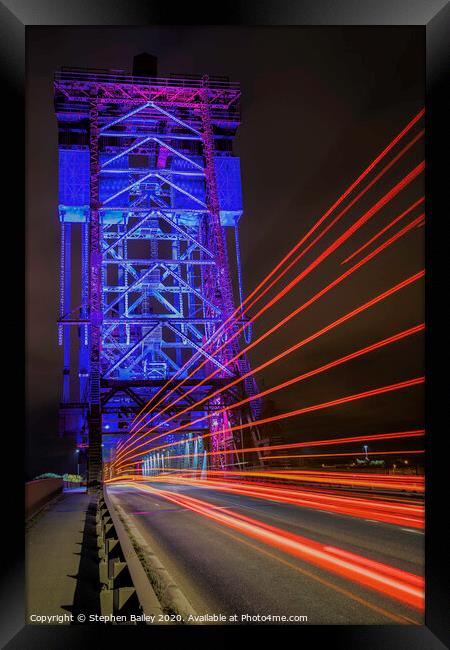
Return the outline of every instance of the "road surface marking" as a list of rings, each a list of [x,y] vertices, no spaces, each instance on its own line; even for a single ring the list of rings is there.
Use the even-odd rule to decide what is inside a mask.
[[[424,535],[424,531],[418,530],[416,529],[404,528],[403,527],[400,529],[406,532],[415,533],[415,534]]]

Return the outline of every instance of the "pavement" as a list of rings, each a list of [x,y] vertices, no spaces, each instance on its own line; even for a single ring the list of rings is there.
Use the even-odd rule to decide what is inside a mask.
[[[308,624],[424,624],[421,613],[384,595],[313,565],[257,540],[248,538],[241,533],[154,494],[145,493],[133,486],[110,485],[107,489],[114,503],[119,504],[172,576],[178,586],[199,614],[278,615],[308,616]],[[157,484],[161,488],[207,501],[218,508],[235,512],[318,542],[330,545],[423,577],[424,547],[423,531],[287,504],[278,503],[190,486]]]
[[[27,622],[31,622],[30,615],[45,616],[84,613],[100,613],[98,574],[98,566],[95,529],[96,497],[83,491],[66,491],[57,499],[37,515],[27,526],[26,541],[26,566]]]

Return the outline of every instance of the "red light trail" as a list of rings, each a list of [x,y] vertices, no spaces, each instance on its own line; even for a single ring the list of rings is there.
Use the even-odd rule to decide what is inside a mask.
[[[265,424],[308,413],[352,402],[358,400],[412,387],[424,383],[425,377],[418,377],[412,379],[358,393],[335,399],[330,401],[308,406],[277,415],[246,423],[231,427],[224,428],[223,432],[230,432],[261,424]],[[170,447],[179,443],[176,441],[152,449],[152,451],[159,449]],[[150,450],[128,457],[128,461],[141,457]],[[195,437],[192,440],[209,438],[214,433],[210,433]],[[118,463],[116,467],[123,467],[123,463]]]
[[[246,311],[263,297],[271,287],[278,282],[302,256],[311,249],[314,244],[315,244],[335,225],[362,196],[389,170],[412,145],[420,139],[424,133],[422,130],[412,141],[401,150],[393,160],[389,162],[375,178],[333,219],[299,255],[294,258],[290,263],[270,285],[249,305],[243,313]]]
[[[299,375],[253,396],[228,405],[209,414],[188,422],[161,435],[169,435],[189,427],[223,412],[236,408],[254,399],[263,397],[311,377],[366,354],[370,352],[424,330],[424,324],[421,324],[398,333],[331,362],[320,367]],[[142,445],[147,444],[157,438],[153,438]],[[134,450],[138,449],[139,447],[134,448]]]
[[[425,431],[422,429],[406,432],[368,435],[366,436],[355,436],[317,441],[313,441],[272,445],[267,445],[256,447],[243,448],[239,450],[240,453],[260,451],[264,452],[269,451],[284,450],[317,446],[328,446],[336,444],[373,441],[378,441],[391,439],[421,437],[424,435]],[[235,450],[224,450],[220,451],[205,452],[206,456],[210,456],[220,454],[234,454]],[[179,454],[181,455],[171,456],[172,459],[178,459],[192,457],[194,454]]]
[[[207,478],[217,478],[221,479],[225,476],[234,480],[246,477],[253,479],[258,479],[257,485],[273,485],[269,480],[280,481],[288,481],[290,486],[293,483],[314,483],[320,486],[327,485],[347,488],[380,489],[394,491],[424,493],[424,475],[407,475],[377,474],[368,472],[358,473],[348,471],[342,472],[331,470],[324,470],[320,471],[300,469],[291,470],[283,469],[268,469],[263,471],[253,470],[228,470],[209,470],[205,473]],[[190,478],[192,474],[199,470],[193,470],[165,469],[161,476],[145,477],[140,474],[126,474],[109,480],[113,482],[126,480],[147,481],[163,481],[169,477],[168,471],[180,477]]]
[[[399,527],[418,533],[424,528],[424,476],[407,474],[405,457],[420,457],[425,451],[421,448],[411,449],[385,448],[386,441],[401,442],[423,438],[424,428],[386,433],[328,436],[320,440],[299,442],[259,445],[250,443],[240,448],[219,449],[192,445],[218,434],[206,425],[210,419],[266,397],[423,332],[426,326],[420,322],[352,351],[312,369],[307,369],[255,394],[234,395],[229,405],[219,401],[213,412],[194,413],[198,408],[349,321],[424,277],[423,269],[373,297],[285,348],[253,369],[240,374],[232,364],[310,307],[408,233],[424,224],[424,212],[414,217],[413,211],[424,202],[424,196],[386,217],[387,225],[374,227],[366,238],[336,260],[338,267],[364,255],[319,290],[263,332],[244,348],[220,358],[222,365],[231,369],[233,376],[198,398],[194,392],[214,378],[221,370],[206,371],[206,377],[195,381],[195,386],[182,387],[208,363],[199,350],[164,383],[133,420],[129,437],[116,446],[116,455],[111,464],[110,484],[133,488],[164,499],[239,534],[239,541],[250,539],[323,570],[422,612],[424,608],[424,578],[401,569],[335,546],[304,537],[233,510],[226,499],[237,498],[240,504],[244,497],[278,504],[291,513],[295,507]],[[366,232],[366,224],[424,171],[424,162],[419,163],[353,219],[348,228],[344,221],[333,241],[320,247],[319,242],[368,192],[425,133],[421,129],[370,178],[370,173],[423,116],[422,110],[300,239],[206,342],[202,349],[217,359],[224,348],[280,301],[321,264],[341,248],[359,231]],[[225,419],[219,434],[224,435],[292,418],[423,385],[425,378],[420,376],[303,406],[283,413],[249,420]],[[393,475],[367,471],[350,458],[363,456],[369,470],[369,459],[401,457],[403,474]],[[336,467],[346,457],[349,470],[295,468],[296,461],[315,459]],[[206,433],[191,431],[184,448],[178,446],[185,438],[167,441],[167,437],[185,433],[199,424]],[[268,465],[253,469],[244,454],[257,453]],[[281,284],[287,273],[317,244],[318,252],[309,257]],[[205,459],[221,456],[222,469],[209,469]],[[353,444],[372,443],[371,451],[355,451]],[[199,498],[185,494],[184,489],[201,494]],[[352,195],[353,191],[367,177],[367,183]],[[277,459],[291,469],[277,468]],[[224,496],[222,502],[214,497],[214,492]],[[236,318],[249,319],[238,325]],[[175,413],[169,411],[182,401]]]
[[[381,441],[400,438],[405,439],[416,437],[422,437],[426,431],[422,429],[406,432],[369,435],[365,436],[357,436],[315,441],[269,445],[255,447],[239,448],[239,454],[258,451],[262,452],[294,449],[317,446],[328,446],[338,444],[374,441]],[[220,454],[225,455],[237,453],[235,450],[214,451],[204,452],[207,457]],[[178,454],[170,456],[172,460],[179,459],[192,458],[196,454]],[[273,456],[267,456],[267,458],[273,458]]]
[[[350,452],[346,453],[342,452],[342,453],[311,454],[289,455],[279,455],[281,456],[271,455],[267,456],[267,459],[286,458],[313,458],[336,457],[359,456],[362,454],[359,452]],[[366,452],[367,455],[398,455],[419,454],[423,454],[425,450],[399,450],[395,451],[388,451]]]
[[[423,276],[425,272],[421,271],[357,308],[312,335],[292,346],[272,359],[266,362],[245,375],[231,382],[221,389],[212,394],[209,398],[212,397],[238,383],[247,376],[255,373],[275,362],[331,329],[337,326],[366,309],[370,307]],[[357,263],[329,285],[323,289],[301,306],[292,312],[276,325],[243,350],[244,352],[257,344],[278,329],[301,311],[311,304],[361,266],[371,259],[394,241],[414,227],[416,219],[412,223],[405,227],[395,235]],[[196,402],[188,408],[182,411],[183,414],[205,401],[204,399]],[[138,438],[133,442],[135,443],[158,428],[154,427]],[[124,448],[125,454],[127,449],[131,444],[131,440],[128,440]],[[166,419],[166,423],[173,419],[172,417]],[[162,413],[167,410],[168,406],[160,412]],[[175,404],[180,400],[176,400],[171,404]],[[117,456],[122,457],[123,452]],[[154,440],[162,436],[157,436]]]
[[[422,612],[424,605],[424,581],[421,577],[329,545],[325,545],[278,528],[228,509],[218,508],[207,502],[188,496],[144,485],[124,482],[123,486],[129,486],[161,497],[191,511],[275,548],[308,563],[319,567],[405,604]]]
[[[381,498],[351,496],[328,492],[314,492],[290,486],[286,487],[275,486],[265,482],[255,483],[251,481],[217,478],[200,479],[194,476],[164,475],[156,477],[139,477],[138,481],[157,482],[190,486],[234,494],[325,511],[334,512],[353,517],[371,518],[377,521],[398,525],[408,526],[420,529],[424,527],[424,509],[422,505],[388,501]]]
[[[216,338],[220,333],[224,333],[223,329],[228,322],[228,326],[225,331],[228,331],[234,324],[233,318],[238,312],[243,316],[253,304],[261,299],[264,294],[293,266],[329,229],[333,225],[345,214],[348,210],[375,182],[380,179],[404,153],[425,133],[422,131],[409,143],[401,151],[369,184],[332,222],[311,244],[298,256],[297,256],[272,284],[261,293],[258,298],[254,300],[251,304],[247,306],[245,310],[242,310],[242,304],[234,313],[215,333],[213,338]],[[314,231],[318,226],[334,209],[342,201],[338,200],[316,224],[298,243],[279,264],[276,269],[283,264],[286,259],[289,258]],[[198,355],[194,355],[194,357],[185,364],[182,369],[175,374],[153,397],[134,419],[130,428],[130,432],[133,432],[136,421],[139,417],[150,405],[162,391],[178,374],[183,369],[192,363],[193,359],[198,357]],[[205,365],[207,361],[204,361],[198,368],[186,378],[177,384],[177,387],[171,391],[165,397],[169,396],[171,394],[181,386],[201,368]],[[248,327],[248,325],[256,320],[262,312],[258,312],[258,314],[251,319],[232,336],[230,340],[232,340]],[[411,122],[398,137],[399,139],[413,126],[423,113],[421,111]],[[248,301],[261,286],[264,285],[271,274],[269,274],[248,297],[243,304]],[[378,157],[377,162],[390,150],[389,145],[385,150],[385,152]],[[402,189],[402,185],[399,190],[393,189],[393,195],[385,201],[386,202]],[[209,341],[205,347],[206,350],[210,350],[213,341]],[[219,349],[215,351],[215,355],[224,348],[225,342]],[[358,184],[359,180],[353,184],[352,189]],[[276,302],[283,296],[278,296]],[[161,400],[155,405],[157,406],[160,404]],[[398,142],[396,138],[393,142]],[[404,184],[409,184],[409,180]],[[286,290],[289,291],[291,287]],[[361,176],[364,177],[365,173]]]
[[[252,323],[277,302],[285,295],[322,262],[327,258],[346,241],[373,216],[403,189],[417,177],[424,170],[424,161],[413,169],[387,193],[380,199],[350,227],[327,248],[319,255],[275,296],[270,300],[255,314],[251,320]],[[200,382],[196,387],[191,389],[170,403],[171,407],[183,398],[191,393],[208,380],[216,375],[219,370],[217,369],[211,373],[208,377]],[[156,404],[155,408],[168,397],[207,363],[206,359],[197,369],[181,382],[161,400]],[[229,343],[233,340],[243,331],[244,327],[241,327],[238,331],[233,334],[229,340],[221,345],[215,352],[216,355]],[[227,366],[229,365],[246,351],[255,346],[257,342],[253,342],[225,364]],[[159,411],[158,415],[164,412],[168,407]],[[418,221],[414,220],[411,224],[417,225]],[[136,433],[144,428],[142,426]],[[369,255],[364,260],[370,259]],[[354,266],[349,271],[355,270]],[[410,228],[414,226],[409,224]]]
[[[410,206],[403,212],[383,228],[363,245],[341,262],[341,264],[347,263],[354,257],[364,250],[380,237],[380,236],[386,232],[390,229],[405,216],[410,212],[418,205],[424,201],[425,197],[421,197],[420,199]],[[418,223],[418,227],[422,224],[422,220]],[[420,216],[423,217],[424,213]]]
[[[233,319],[238,314],[242,315],[248,310],[242,310],[243,305],[249,302],[266,283],[301,246],[328,217],[376,166],[415,125],[424,115],[425,112],[423,108],[388,145],[384,149],[322,216],[304,236],[297,243],[260,283],[249,295],[226,322],[216,330],[212,338],[207,344],[206,348],[209,352],[212,344],[212,339],[215,339],[224,332],[224,328],[228,325],[227,329],[234,324]],[[190,360],[183,365],[153,397],[143,409],[138,414],[132,423],[130,430],[132,432],[134,428],[134,424],[139,417],[172,381],[177,376],[189,365],[198,358],[199,354],[195,354]],[[392,164],[424,134],[422,130],[402,151],[394,160]],[[185,382],[180,382],[180,386]]]
[[[170,417],[165,420],[166,423],[181,415],[190,411],[193,407],[198,406],[244,380],[247,377],[257,373],[283,358],[303,346],[312,341],[367,309],[371,307],[424,276],[424,272],[422,271],[405,280],[353,310],[316,332],[290,347],[274,357],[254,368],[249,372],[241,376],[204,398],[197,401],[193,404],[185,409],[175,416]],[[157,426],[145,432],[145,436],[156,430]],[[137,442],[144,436],[141,436],[133,442]],[[159,439],[159,435],[151,440]],[[123,454],[118,454],[119,459]]]
[[[240,354],[244,353],[257,345],[305,309],[315,302],[321,297],[357,270],[406,233],[416,226],[421,217],[421,215],[404,227],[389,239],[383,243],[328,285],[317,293],[311,298],[285,317],[274,326],[242,350]],[[392,293],[423,276],[423,270],[410,278],[392,288]],[[160,415],[166,411],[173,405],[174,405],[193,390],[193,389],[172,402],[158,413]],[[140,427],[127,441],[124,449],[125,453],[130,446],[133,438],[144,427]],[[136,443],[146,435],[156,430],[159,426],[155,426],[133,441]],[[391,295],[389,291],[374,299],[374,304],[385,297]],[[359,313],[359,309],[363,310],[365,307],[363,306],[347,314],[348,318]],[[330,330],[332,326],[337,326],[341,322],[339,318],[338,321],[330,325]],[[212,377],[215,373],[213,373],[199,384],[200,385]],[[255,368],[250,374],[257,372],[259,368]],[[167,421],[174,418],[168,418]],[[234,360],[232,358],[229,363]],[[371,307],[371,304],[366,305]],[[232,385],[238,381],[235,381]]]

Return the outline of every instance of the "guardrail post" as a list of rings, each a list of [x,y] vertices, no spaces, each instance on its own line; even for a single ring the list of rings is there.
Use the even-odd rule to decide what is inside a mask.
[[[101,495],[98,500],[98,507],[96,529],[99,560],[99,578],[102,588],[100,595],[101,615],[108,616],[120,614],[125,616],[146,612],[162,612],[161,607],[136,556],[132,552],[131,543],[124,536],[121,523],[117,516],[110,511],[111,505],[107,505],[105,498]],[[141,595],[137,592],[129,565],[130,557],[132,562],[139,564],[139,575],[137,579],[137,586]],[[135,576],[137,567],[133,565],[132,569]],[[118,533],[122,530],[120,542]],[[125,544],[125,553],[121,544]],[[143,602],[140,601],[143,593]]]

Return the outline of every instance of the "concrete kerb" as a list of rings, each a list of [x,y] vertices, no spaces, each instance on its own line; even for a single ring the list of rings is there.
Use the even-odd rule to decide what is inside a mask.
[[[120,518],[120,524],[125,529],[132,541],[132,545],[137,559],[138,557],[147,577],[159,599],[161,605],[166,613],[180,614],[186,621],[189,616],[196,617],[197,613],[189,601],[178,586],[168,571],[138,530],[130,518],[118,504],[113,504],[113,499],[107,495],[105,489],[105,499],[109,508],[109,511],[114,520],[114,516]],[[116,511],[113,517],[112,508]]]

